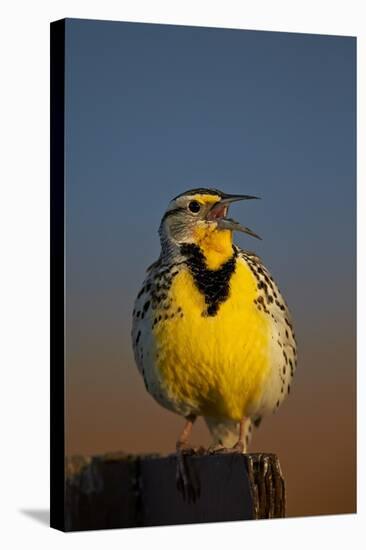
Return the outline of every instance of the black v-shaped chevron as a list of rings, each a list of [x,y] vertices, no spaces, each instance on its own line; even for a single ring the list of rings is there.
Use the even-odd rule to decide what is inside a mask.
[[[237,251],[233,248],[233,256],[228,260],[217,270],[212,270],[207,267],[205,257],[201,249],[196,245],[192,243],[181,245],[180,249],[183,256],[187,258],[186,263],[200,292],[204,295],[207,306],[207,310],[202,314],[212,316],[217,314],[220,304],[224,302],[229,296],[230,284],[231,277],[235,271]]]

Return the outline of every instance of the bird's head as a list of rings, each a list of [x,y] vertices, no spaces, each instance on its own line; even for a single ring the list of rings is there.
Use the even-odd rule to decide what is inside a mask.
[[[170,252],[175,249],[179,249],[183,244],[192,244],[198,246],[206,257],[207,265],[213,269],[218,268],[226,259],[232,255],[232,231],[239,231],[260,239],[261,238],[247,227],[232,219],[227,217],[229,207],[231,203],[242,200],[258,199],[258,197],[247,195],[230,195],[216,189],[199,188],[186,191],[173,199],[170,203],[162,219],[159,230],[163,250]]]

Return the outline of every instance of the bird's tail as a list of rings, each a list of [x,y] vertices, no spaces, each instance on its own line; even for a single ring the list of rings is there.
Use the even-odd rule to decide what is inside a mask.
[[[231,420],[224,420],[211,417],[204,417],[205,421],[213,439],[212,446],[222,446],[228,448],[233,447],[238,442],[239,436],[239,423]],[[261,421],[261,417],[246,418],[247,419],[244,425],[244,429],[242,439],[244,446],[244,452],[247,452],[249,444],[250,444],[253,430],[253,426],[258,427]]]

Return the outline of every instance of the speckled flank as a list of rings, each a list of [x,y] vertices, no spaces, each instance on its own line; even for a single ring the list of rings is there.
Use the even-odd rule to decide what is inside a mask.
[[[257,286],[259,294],[254,302],[257,308],[271,318],[272,331],[271,346],[271,351],[273,366],[273,375],[270,382],[273,386],[273,393],[278,394],[278,398],[275,402],[274,411],[279,407],[286,395],[290,394],[290,389],[297,363],[297,358],[296,339],[287,304],[282,296],[280,291],[273,278],[263,264],[259,257],[252,253],[241,251],[238,253],[246,262],[257,281]]]

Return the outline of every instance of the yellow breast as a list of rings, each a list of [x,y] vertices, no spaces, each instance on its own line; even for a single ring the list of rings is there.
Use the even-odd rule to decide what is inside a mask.
[[[175,401],[190,404],[199,414],[240,420],[259,399],[269,366],[269,357],[270,319],[258,310],[253,302],[257,295],[257,282],[244,261],[238,259],[235,271],[231,277],[229,296],[220,306],[215,316],[202,315],[206,311],[205,296],[198,290],[188,269],[184,269],[175,277],[169,293],[172,300],[172,309],[181,308],[183,316],[177,316],[154,327],[154,337],[156,348],[156,366],[160,374],[167,392]]]

